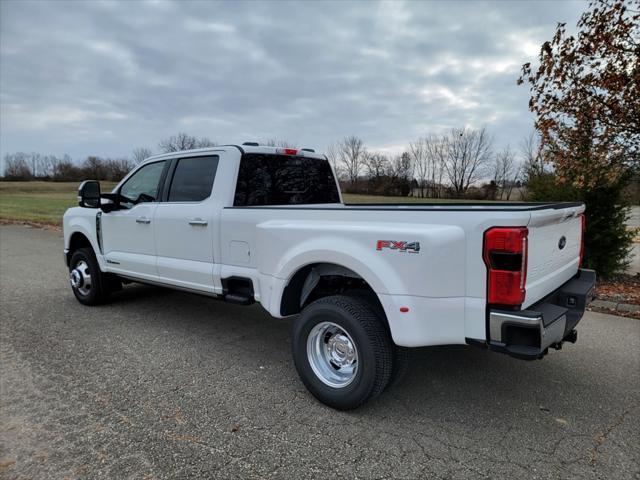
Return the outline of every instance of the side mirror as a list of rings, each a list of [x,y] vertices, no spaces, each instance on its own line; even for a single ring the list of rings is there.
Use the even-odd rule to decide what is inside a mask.
[[[88,180],[81,183],[78,190],[78,203],[80,207],[89,208],[100,208],[101,203],[100,182],[93,180]]]

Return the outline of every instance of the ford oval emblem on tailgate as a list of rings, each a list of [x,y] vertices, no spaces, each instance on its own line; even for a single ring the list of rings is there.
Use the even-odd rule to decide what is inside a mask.
[[[559,239],[558,246],[558,248],[561,250],[565,247],[566,243],[566,238],[567,237],[563,236]]]

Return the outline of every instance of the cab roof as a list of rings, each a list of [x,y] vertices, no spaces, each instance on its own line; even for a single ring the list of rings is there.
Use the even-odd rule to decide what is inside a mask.
[[[248,153],[284,155],[298,156],[326,160],[326,156],[322,154],[305,149],[284,147],[278,147],[257,145],[221,145],[196,149],[171,152],[154,155],[144,160],[145,163],[150,161],[177,157],[186,155],[191,156],[195,154],[204,154],[220,152],[220,150],[227,150],[230,148],[238,149],[243,154]]]

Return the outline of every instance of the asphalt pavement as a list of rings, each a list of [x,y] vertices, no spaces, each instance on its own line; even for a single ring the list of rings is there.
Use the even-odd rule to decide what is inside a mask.
[[[297,377],[290,354],[290,320],[273,320],[259,306],[239,307],[198,296],[145,286],[129,286],[105,306],[82,307],[71,294],[62,260],[61,233],[18,226],[1,226],[0,231],[0,479],[89,478],[136,479],[227,478],[593,478],[640,479],[640,321],[589,312],[579,326],[579,343],[551,353],[542,361],[524,362],[474,347],[459,346],[418,349],[406,380],[374,401],[353,412],[336,412],[315,401]]]

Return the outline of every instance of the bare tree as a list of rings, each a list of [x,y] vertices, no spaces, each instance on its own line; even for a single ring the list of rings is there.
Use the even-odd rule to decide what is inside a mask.
[[[389,162],[389,160],[386,155],[381,153],[375,152],[373,153],[368,153],[363,161],[364,165],[367,170],[367,174],[370,178],[377,179],[384,176],[386,173]]]
[[[19,152],[12,154],[7,154],[4,159],[11,163],[4,169],[10,171],[11,175],[18,174],[22,177],[26,178],[34,178],[47,179],[53,175],[54,166],[60,161],[53,155],[45,155],[35,152],[30,153]],[[24,170],[25,166],[29,173],[26,177]]]
[[[367,189],[367,193],[378,194],[383,192],[387,183],[386,175],[389,165],[389,158],[381,153],[376,152],[372,153],[367,153],[363,162],[365,171],[365,175],[369,178],[366,184]]]
[[[36,178],[39,176],[41,161],[41,155],[38,153],[33,152],[29,156],[29,161],[31,168],[31,173],[34,178]]]
[[[32,178],[31,170],[26,158],[26,154],[18,152],[18,153],[5,155],[4,160],[4,178],[7,180],[28,180]]]
[[[406,151],[400,155],[394,157],[392,161],[388,163],[387,174],[391,183],[391,194],[400,195],[405,196],[409,194],[411,187],[411,183],[413,176],[413,167],[410,156]]]
[[[447,159],[446,150],[446,138],[443,136],[439,136],[431,134],[425,137],[425,147],[431,175],[430,182],[432,190],[432,195],[438,199],[443,195],[442,188],[443,177],[445,173],[445,167]]]
[[[350,136],[345,138],[338,144],[339,160],[340,164],[344,167],[346,175],[352,187],[355,185],[361,172],[366,156],[366,150],[362,140],[355,136]]]
[[[414,173],[417,179],[421,197],[430,196],[440,197],[440,189],[444,172],[444,166],[446,159],[446,153],[444,147],[447,143],[444,138],[433,134],[429,134],[420,138],[414,142],[410,143],[408,153],[411,159]]]
[[[114,181],[118,181],[122,179],[135,165],[133,162],[125,158],[126,159],[110,159],[106,160],[105,164],[106,174],[106,180]]]
[[[528,136],[524,137],[521,143],[520,148],[521,153],[524,160],[524,168],[527,177],[543,173],[545,170],[545,163],[544,154],[541,147],[540,138],[538,133],[534,131],[531,131]]]
[[[270,138],[262,145],[274,147],[291,148],[297,148],[297,145],[293,142],[289,142],[288,140],[284,140],[275,138]]]
[[[420,188],[420,197],[425,197],[425,188],[427,181],[431,175],[431,164],[427,149],[427,137],[422,137],[409,144],[408,154],[413,165],[413,169],[417,178],[419,188]]]
[[[82,176],[82,172],[78,167],[74,165],[70,156],[65,154],[59,161],[55,166],[53,173],[53,177],[54,181],[74,181],[79,180]]]
[[[107,171],[105,163],[103,159],[99,157],[93,156],[88,156],[85,160],[82,165],[82,169],[85,176],[89,179],[99,180],[107,178]]]
[[[54,155],[46,155],[41,158],[41,166],[40,168],[41,176],[45,178],[49,178],[53,177],[56,167],[60,161],[60,159]]]
[[[5,161],[11,162],[11,170],[15,173],[19,173],[24,176],[25,172],[24,170],[25,166],[29,173],[28,173],[27,177],[35,178],[42,176],[43,165],[42,167],[43,158],[41,154],[35,153],[17,152],[13,154],[7,154],[5,157]]]
[[[521,173],[520,165],[516,164],[516,158],[515,154],[508,144],[506,147],[495,155],[493,167],[493,180],[496,186],[497,196],[502,200],[505,196],[508,201]]]
[[[339,144],[333,143],[327,147],[326,152],[326,156],[328,160],[332,166],[336,176],[339,180],[342,176],[342,173],[340,163],[340,153]]]
[[[478,180],[491,156],[491,139],[485,127],[478,130],[464,128],[452,129],[446,137],[446,157],[445,170],[452,187],[453,192],[456,198],[461,198],[472,184]]]
[[[153,153],[150,148],[144,147],[138,147],[133,150],[132,155],[132,160],[135,165],[136,165],[143,161],[147,158],[153,155]]]
[[[510,200],[514,189],[519,185],[521,186],[521,179],[523,172],[523,167],[522,163],[516,163],[512,171],[511,178],[507,183],[504,191],[506,198],[506,200]]]
[[[181,132],[159,142],[159,148],[161,152],[166,153],[208,147],[217,145],[216,143],[205,137],[199,138]]]

